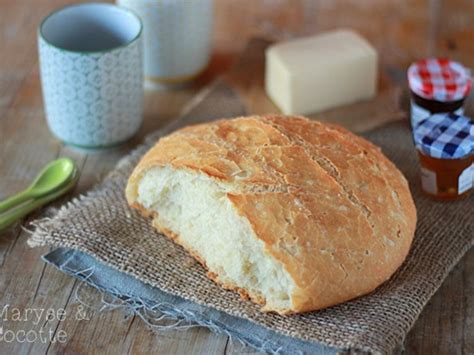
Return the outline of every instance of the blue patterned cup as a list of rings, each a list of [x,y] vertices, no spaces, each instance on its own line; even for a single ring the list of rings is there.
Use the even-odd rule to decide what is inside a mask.
[[[44,19],[39,28],[38,34],[41,78],[47,122],[52,133],[67,144],[85,148],[95,148],[108,147],[125,141],[136,133],[142,123],[143,107],[142,25],[140,20],[132,11],[110,4],[94,3],[67,6],[57,10]]]

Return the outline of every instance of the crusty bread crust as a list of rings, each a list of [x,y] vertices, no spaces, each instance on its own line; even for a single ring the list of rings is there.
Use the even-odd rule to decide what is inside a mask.
[[[145,215],[153,214],[137,202],[138,185],[145,172],[154,167],[167,166],[205,175],[227,185],[230,191],[227,195],[238,213],[249,221],[257,238],[264,242],[266,252],[282,264],[297,286],[292,296],[292,308],[275,310],[281,313],[304,312],[328,307],[371,292],[392,275],[405,259],[413,239],[416,223],[416,210],[407,182],[399,170],[382,153],[378,147],[340,127],[321,123],[296,116],[269,115],[237,118],[186,127],[160,140],[142,159],[130,177],[126,192],[129,204]],[[264,295],[253,295],[235,285],[224,283],[209,271],[208,276],[226,288],[237,290],[244,297],[261,304],[265,303]],[[177,236],[154,222],[155,227],[183,246],[205,267],[205,262]]]

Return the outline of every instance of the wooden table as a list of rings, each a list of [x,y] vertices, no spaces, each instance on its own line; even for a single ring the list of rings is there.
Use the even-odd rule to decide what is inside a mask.
[[[431,55],[444,55],[458,60],[474,68],[474,2],[469,0],[391,1],[366,0],[354,1],[330,0],[285,0],[273,1],[242,0],[216,0],[214,54],[209,70],[193,84],[180,90],[146,92],[145,123],[137,137],[127,144],[117,149],[90,154],[74,151],[54,138],[48,130],[44,117],[37,62],[36,27],[41,19],[53,9],[68,2],[64,0],[0,0],[0,199],[25,187],[46,163],[59,156],[69,156],[75,159],[81,168],[80,182],[73,194],[80,194],[91,187],[147,133],[162,126],[177,116],[183,107],[198,90],[229,68],[250,37],[255,35],[278,39],[342,26],[355,28],[367,37],[379,50],[383,63],[403,70],[414,59]],[[92,308],[87,310],[87,321],[70,316],[60,322],[57,317],[36,325],[33,319],[2,322],[4,330],[41,330],[67,334],[67,341],[63,343],[45,341],[0,343],[0,353],[126,353],[195,354],[254,353],[251,349],[232,342],[225,335],[216,335],[203,328],[193,328],[186,331],[167,331],[153,332],[137,317],[118,310],[102,313]],[[77,314],[81,306],[76,300],[76,294],[93,306],[100,305],[100,295],[92,289],[46,265],[40,259],[46,248],[30,249],[26,244],[28,225],[24,228],[18,225],[0,234],[0,313],[6,305],[24,311],[28,309],[65,309],[67,315]],[[406,353],[441,354],[474,354],[474,253],[472,249],[457,266],[427,306],[404,343]]]

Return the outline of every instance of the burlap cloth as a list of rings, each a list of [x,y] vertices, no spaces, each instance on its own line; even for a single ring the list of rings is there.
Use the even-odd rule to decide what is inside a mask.
[[[391,279],[369,295],[325,310],[298,315],[288,316],[260,313],[259,306],[241,300],[235,292],[224,291],[205,276],[205,270],[180,247],[150,227],[150,222],[128,207],[124,195],[124,188],[129,175],[142,154],[162,135],[180,125],[221,117],[230,117],[245,114],[245,110],[236,95],[218,83],[213,89],[201,95],[198,103],[170,128],[152,134],[142,146],[121,161],[113,171],[92,191],[61,208],[54,218],[41,221],[29,242],[32,246],[47,245],[76,249],[92,255],[100,261],[164,291],[254,322],[285,335],[342,349],[359,350],[377,353],[389,353],[402,341],[429,299],[439,287],[450,270],[473,244],[473,197],[454,203],[438,203],[428,199],[421,194],[418,181],[418,165],[408,126],[403,122],[393,123],[370,132],[366,137],[373,142],[381,146],[385,154],[395,163],[408,179],[417,207],[419,218],[416,235],[411,251],[406,261]]]

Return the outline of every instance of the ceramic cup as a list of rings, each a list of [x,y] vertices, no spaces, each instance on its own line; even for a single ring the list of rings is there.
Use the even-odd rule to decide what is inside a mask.
[[[47,121],[52,133],[66,143],[85,148],[95,148],[108,147],[125,141],[136,133],[142,123],[143,97],[142,30],[141,19],[131,11],[111,4],[95,3],[86,3],[64,7],[57,10],[44,19],[39,28],[38,34],[41,78]]]
[[[162,84],[171,84],[185,82],[195,77],[206,68],[210,58],[212,39],[213,13],[213,0],[116,0],[119,5],[132,9],[141,17],[144,24],[145,77],[147,81]]]

